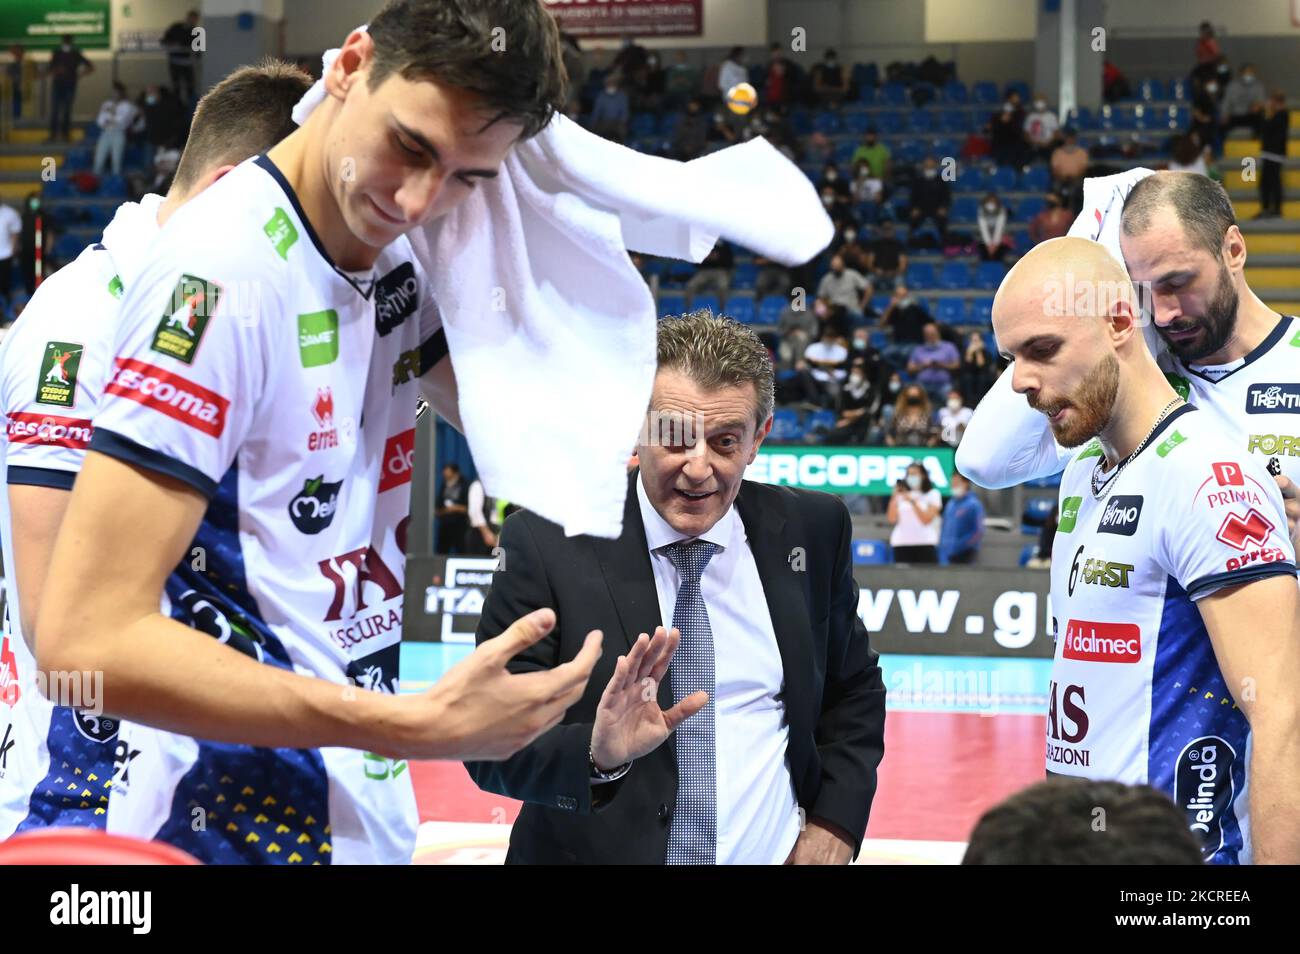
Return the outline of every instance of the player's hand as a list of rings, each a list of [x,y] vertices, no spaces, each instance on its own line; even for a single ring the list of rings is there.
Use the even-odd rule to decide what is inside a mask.
[[[642,632],[628,654],[619,658],[613,676],[604,691],[598,707],[591,741],[592,757],[598,769],[609,771],[649,753],[665,741],[680,723],[703,708],[708,703],[708,694],[700,691],[691,694],[669,710],[661,710],[657,700],[658,690],[680,641],[680,632],[675,627],[668,633],[660,625],[652,638]]]
[[[568,709],[581,698],[594,667],[601,654],[602,634],[598,629],[590,632],[575,659],[549,670],[519,674],[510,673],[506,665],[514,657],[546,636],[555,627],[555,611],[541,608],[516,621],[499,636],[482,643],[470,655],[447,671],[430,690],[411,698],[413,710],[405,732],[404,755],[411,758],[494,761],[506,759],[559,723]]]
[[[1275,479],[1282,494],[1288,523],[1289,533],[1293,545],[1300,550],[1300,490],[1294,482],[1284,475],[1276,475]]]

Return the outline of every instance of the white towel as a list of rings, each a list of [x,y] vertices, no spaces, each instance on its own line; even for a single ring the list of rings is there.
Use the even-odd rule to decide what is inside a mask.
[[[1067,233],[1069,237],[1078,237],[1101,242],[1121,264],[1125,265],[1120,243],[1120,226],[1122,209],[1127,196],[1137,182],[1153,174],[1153,170],[1140,167],[1109,176],[1088,178],[1084,181],[1083,209]],[[1144,320],[1142,328],[1151,355],[1158,356],[1167,348],[1151,320]]]
[[[789,266],[810,260],[828,245],[835,230],[808,178],[761,138],[685,163],[645,155],[602,139],[558,113],[541,133],[511,150],[497,179],[482,181],[453,212],[409,236],[431,277],[459,387],[459,409],[474,461],[486,490],[562,525],[566,533],[616,537],[621,533],[628,458],[635,445],[651,394],[656,363],[655,304],[626,250],[700,262],[720,237]],[[300,124],[325,95],[319,82],[294,110]],[[338,51],[325,53],[326,70]]]

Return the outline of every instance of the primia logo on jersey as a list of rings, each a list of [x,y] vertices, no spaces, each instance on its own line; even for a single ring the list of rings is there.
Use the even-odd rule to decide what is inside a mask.
[[[1174,802],[1186,812],[1189,827],[1201,837],[1204,855],[1208,857],[1222,848],[1225,841],[1222,821],[1231,808],[1236,789],[1231,773],[1238,755],[1227,741],[1217,736],[1205,736],[1190,742],[1178,756],[1174,774]]]
[[[1252,384],[1247,391],[1245,412],[1252,414],[1267,413],[1300,413],[1300,384],[1274,383]]]
[[[24,412],[12,412],[9,416],[10,420],[7,433],[10,444],[36,444],[84,450],[88,448],[93,432],[91,420],[47,415],[41,415]]]
[[[83,344],[49,341],[43,354],[35,402],[69,408],[75,406],[77,377],[80,359],[84,349]]]
[[[1117,495],[1110,497],[1098,524],[1097,531],[1128,536],[1132,536],[1137,529],[1144,498],[1140,495]]]
[[[376,326],[380,336],[386,336],[399,326],[416,311],[418,304],[418,285],[413,266],[410,262],[404,262],[376,282],[375,297]]]
[[[309,435],[307,443],[308,450],[312,452],[339,446],[338,432],[334,425],[334,403],[331,387],[317,389],[317,397],[310,408],[319,428]]]
[[[415,442],[415,430],[413,428],[388,438],[382,458],[383,468],[378,489],[380,493],[411,482]]]
[[[343,481],[327,482],[323,481],[323,474],[313,478],[305,480],[303,489],[289,502],[288,511],[291,521],[300,532],[311,535],[318,534],[329,526],[335,515],[339,495]]]
[[[181,423],[214,437],[219,437],[223,432],[229,400],[222,396],[182,377],[136,359],[114,358],[116,367],[112,378],[105,389],[105,394],[125,397],[168,416]]]
[[[1067,623],[1062,654],[1064,658],[1082,661],[1106,663],[1135,663],[1141,660],[1141,634],[1139,625],[1128,623],[1097,622],[1086,620],[1070,619]]]

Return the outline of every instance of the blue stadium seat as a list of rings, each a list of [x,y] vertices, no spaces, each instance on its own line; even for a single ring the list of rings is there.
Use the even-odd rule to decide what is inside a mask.
[[[734,295],[729,297],[725,313],[741,324],[752,324],[756,322],[757,316],[753,296]]]
[[[1017,203],[1014,214],[1015,219],[1025,221],[1030,221],[1046,207],[1046,200],[1040,196],[1035,195],[1026,198]]]
[[[698,294],[693,296],[690,306],[692,310],[707,308],[716,315],[722,311],[722,301],[719,295],[713,294]]]
[[[668,315],[678,316],[684,313],[687,309],[685,296],[673,294],[668,295],[662,294],[659,296],[658,309],[658,313],[660,317]]]
[[[83,250],[87,244],[83,238],[75,234],[64,234],[57,239],[53,247],[53,253],[54,257],[65,263],[77,257]]]
[[[787,304],[787,299],[779,295],[770,295],[763,298],[759,304],[758,311],[759,323],[763,325],[776,325]]]
[[[797,411],[789,408],[776,408],[773,413],[773,426],[770,436],[773,441],[796,441],[802,438],[803,430]]]
[[[977,216],[980,203],[980,199],[970,195],[959,195],[954,198],[950,212],[950,221],[957,222],[973,223]]]
[[[990,261],[988,262],[981,262],[977,265],[974,285],[978,288],[984,290],[996,290],[1001,283],[1006,271],[1006,266],[999,262]]]
[[[668,267],[668,262],[663,259],[655,257],[644,257],[641,272],[644,277],[657,276],[664,274]]]
[[[798,135],[804,136],[814,132],[812,116],[808,110],[802,108],[798,108],[791,111],[789,118],[792,130]]]
[[[1035,164],[1023,171],[1020,177],[1020,189],[1024,191],[1040,192],[1045,193],[1050,187],[1050,170],[1048,166],[1043,164]]]
[[[873,82],[868,84],[858,84],[858,103],[867,106],[877,106],[878,88]]]
[[[1167,90],[1168,98],[1177,101],[1187,101],[1190,97],[1190,90],[1187,81],[1183,78],[1178,78],[1170,81]]]
[[[813,125],[814,131],[830,136],[840,133],[840,120],[838,114],[830,110],[826,110],[818,113],[815,118]]]
[[[936,156],[953,157],[959,157],[963,146],[963,142],[960,138],[949,136],[945,136],[933,139],[933,151]]]
[[[880,565],[892,562],[892,557],[888,543],[884,540],[872,539],[853,540],[852,549],[854,565]]]
[[[682,117],[682,113],[678,112],[671,112],[665,114],[661,119],[659,129],[660,134],[666,137],[671,138],[675,132],[678,125]]]
[[[870,307],[878,313],[882,315],[889,305],[891,301],[891,294],[874,294],[869,301]]]
[[[893,110],[884,110],[876,114],[876,127],[881,134],[897,134],[903,132],[903,114]]]
[[[741,290],[754,290],[760,266],[752,262],[736,263],[733,269],[731,283],[733,288]]]
[[[856,136],[860,136],[875,124],[871,114],[860,111],[850,112],[846,110],[843,116],[843,126],[845,131]]]
[[[951,325],[960,325],[966,323],[966,313],[965,300],[958,298],[942,298],[937,300],[937,308],[934,315],[940,323]]]
[[[970,283],[970,269],[966,262],[954,262],[950,261],[943,264],[938,279],[938,288],[945,290],[960,290],[968,287]]]
[[[957,80],[950,80],[943,88],[943,98],[945,102],[953,104],[966,104],[969,100],[969,94],[965,84]]]
[[[1022,515],[1022,532],[1026,534],[1037,534],[1048,518],[1056,502],[1051,497],[1040,496],[1029,498],[1026,502],[1024,511]]]
[[[896,166],[900,162],[908,164],[918,164],[931,153],[931,149],[920,139],[909,139],[893,146],[893,154]]]
[[[631,135],[636,138],[647,137],[655,135],[657,131],[657,118],[654,113],[646,112],[633,113],[628,129]]]
[[[851,158],[857,147],[856,141],[846,139],[836,143],[834,150],[833,157],[834,162],[841,167],[847,168],[851,162]]]
[[[881,330],[874,330],[869,333],[869,343],[871,347],[880,350],[890,344],[889,334]]]
[[[1038,489],[1050,489],[1059,487],[1062,474],[1058,473],[1024,482],[1025,486]]]
[[[1028,564],[1029,560],[1033,558],[1037,550],[1037,543],[1030,543],[1023,546],[1019,557],[1018,563],[1020,567],[1024,567]]]
[[[982,325],[987,328],[991,328],[991,312],[994,298],[988,297],[978,297],[970,300],[969,313],[969,323]],[[990,348],[990,353],[994,353],[994,349]]]
[[[981,81],[974,84],[972,98],[974,103],[982,105],[992,105],[1000,102],[1000,98],[996,84],[988,81]]]
[[[1020,93],[1022,103],[1028,103],[1031,99],[1031,90],[1026,82],[1017,80],[1007,83],[1004,89],[1004,97],[1009,95],[1012,91]]]
[[[954,184],[958,191],[982,191],[984,183],[984,175],[980,167],[966,162],[961,167]]]
[[[1080,107],[1069,112],[1066,118],[1066,125],[1075,127],[1079,132],[1094,131],[1100,128],[1099,121],[1090,108],[1086,107]]]
[[[804,422],[805,429],[810,432],[815,430],[820,427],[828,430],[834,427],[837,419],[836,412],[829,409],[824,408],[814,411],[808,415]]]
[[[1000,192],[1010,191],[1015,188],[1017,177],[1015,168],[1010,166],[999,166],[989,171],[986,179],[989,190]]]
[[[1146,79],[1139,84],[1138,91],[1138,96],[1142,99],[1148,101],[1164,100],[1166,97],[1166,91],[1164,86],[1160,80],[1156,79]]]
[[[125,199],[129,196],[125,179],[119,175],[107,175],[101,181],[98,195],[110,198]]]
[[[52,180],[45,182],[43,186],[43,195],[46,201],[59,198],[66,198],[71,197],[74,193],[74,189],[71,182],[66,178],[56,178]]]
[[[889,106],[900,107],[910,105],[906,86],[902,82],[890,81],[883,84],[880,88],[879,98],[882,103]]]
[[[913,133],[923,134],[931,132],[934,127],[934,117],[928,109],[914,109],[908,115],[907,122],[908,130]]]
[[[956,109],[944,109],[939,114],[939,122],[938,127],[941,132],[948,133],[967,133],[970,129],[970,115],[968,111]]]
[[[905,280],[908,287],[920,290],[926,290],[934,288],[937,282],[934,265],[927,262],[917,262],[909,265],[906,271]]]

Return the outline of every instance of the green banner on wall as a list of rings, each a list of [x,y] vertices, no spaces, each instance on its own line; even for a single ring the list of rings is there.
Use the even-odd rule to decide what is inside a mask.
[[[846,494],[889,495],[897,481],[904,479],[907,467],[915,460],[924,466],[935,488],[946,496],[954,468],[954,451],[950,448],[911,448],[851,446],[841,447],[819,446],[805,447],[764,444],[744,475],[747,479],[772,484]]]
[[[13,44],[20,43],[29,49],[51,49],[60,45],[62,35],[71,34],[77,46],[84,49],[108,49],[110,42],[111,0],[3,0],[0,4],[0,48],[6,49]]]

